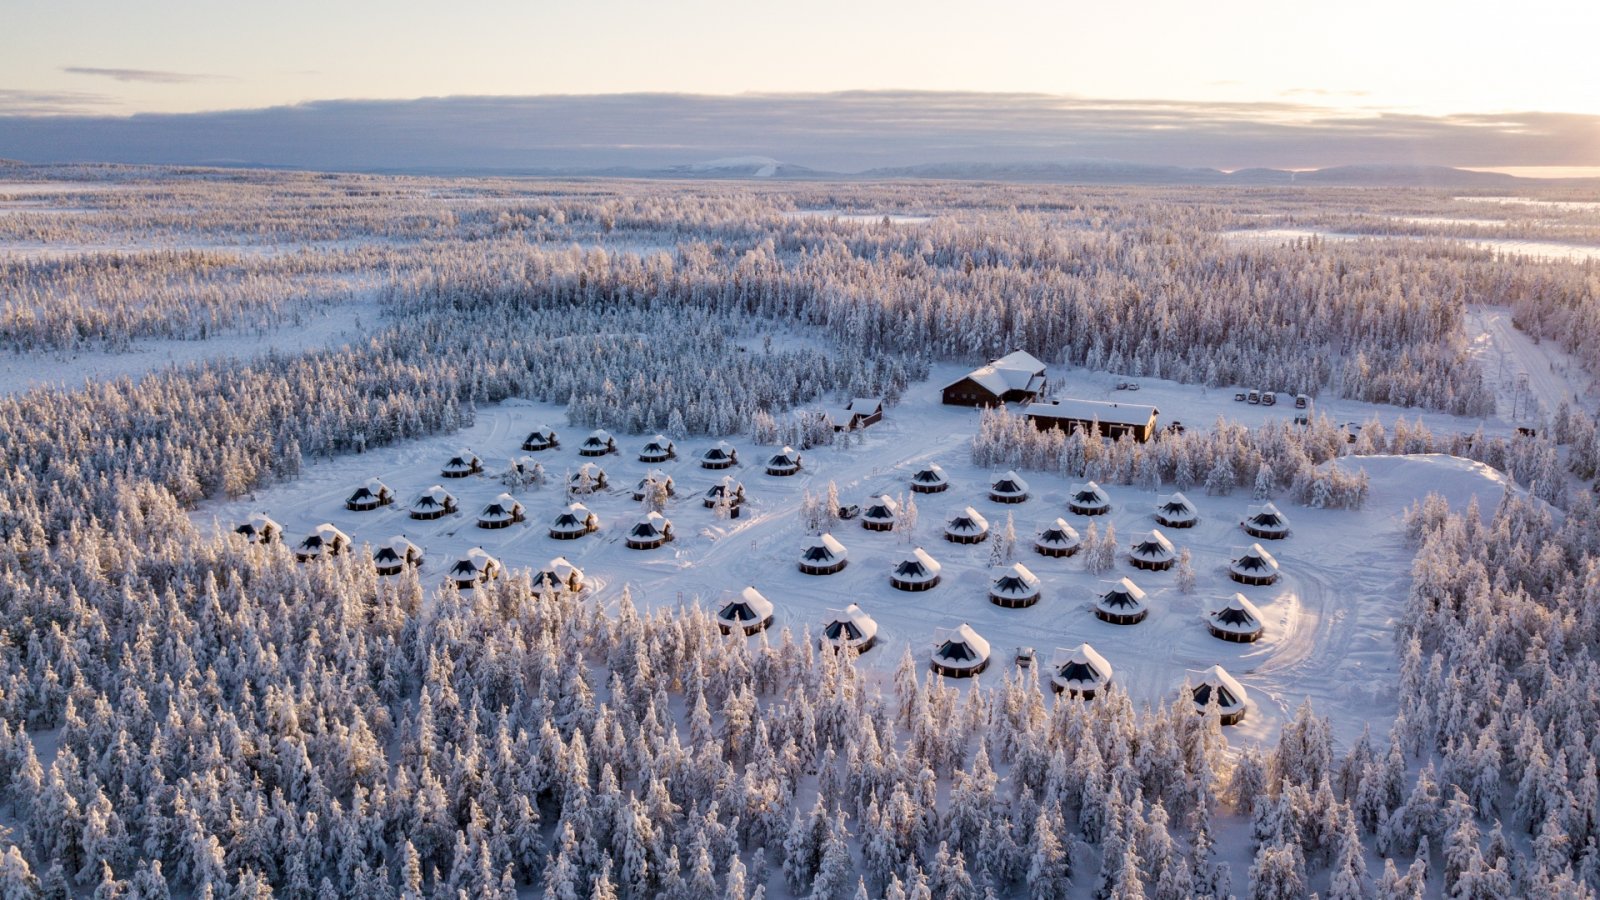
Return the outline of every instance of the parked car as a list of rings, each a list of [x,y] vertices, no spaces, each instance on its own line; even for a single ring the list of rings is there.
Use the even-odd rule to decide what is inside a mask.
[[[1186,428],[1181,421],[1175,420],[1166,425],[1165,429],[1168,433],[1175,434],[1185,434]]]
[[[1018,647],[1015,658],[1016,667],[1025,669],[1031,667],[1035,661],[1036,657],[1035,651],[1033,647]]]
[[[1261,395],[1259,391],[1253,389],[1248,392],[1247,398],[1247,402],[1251,404],[1259,404],[1261,401]]]
[[[1243,392],[1237,392],[1234,396],[1234,400],[1238,402],[1243,402],[1246,398],[1246,394]]]
[[[1261,403],[1264,405],[1276,405],[1276,392],[1268,391],[1261,396]]]
[[[1305,409],[1309,407],[1310,399],[1305,393],[1296,394],[1295,401],[1295,408],[1300,409]]]
[[[840,507],[837,511],[837,517],[842,520],[847,520],[855,518],[860,512],[860,506],[854,504]]]

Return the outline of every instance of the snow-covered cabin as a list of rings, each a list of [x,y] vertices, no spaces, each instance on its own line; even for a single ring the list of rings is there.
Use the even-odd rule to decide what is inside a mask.
[[[508,493],[502,493],[486,505],[477,518],[477,526],[486,529],[496,529],[508,527],[513,524],[522,522],[525,518],[525,511],[523,505]]]
[[[890,575],[891,586],[904,591],[923,591],[931,589],[940,582],[941,565],[920,547],[897,563]]]
[[[989,534],[989,522],[973,508],[969,506],[953,516],[947,523],[944,530],[944,536],[947,541],[962,544],[975,544],[986,540]]]
[[[1027,352],[1018,350],[1006,355],[945,386],[942,391],[942,402],[947,405],[988,406],[1008,402],[1031,403],[1049,390],[1045,364]]]
[[[1060,429],[1069,433],[1079,430],[1092,431],[1113,440],[1128,435],[1141,442],[1149,440],[1155,433],[1159,410],[1153,406],[1125,403],[1063,398],[1047,402],[1032,403],[1025,408],[1024,415],[1038,430]]]
[[[755,634],[771,625],[774,614],[774,604],[752,586],[747,586],[740,593],[723,604],[717,615],[717,624],[724,635],[737,630],[745,635]]]
[[[297,559],[303,562],[328,556],[337,556],[353,545],[349,536],[330,523],[321,523],[296,546],[295,553]]]
[[[558,435],[554,430],[546,426],[539,426],[529,433],[522,444],[522,450],[538,452],[559,447]]]
[[[963,623],[955,629],[935,629],[934,647],[930,663],[932,670],[942,676],[964,678],[973,676],[983,671],[989,663],[991,654],[989,643],[967,624]]]
[[[1069,487],[1068,509],[1075,514],[1088,516],[1103,515],[1110,511],[1111,503],[1108,494],[1094,480],[1083,483],[1075,483]]]
[[[1071,525],[1061,518],[1057,518],[1040,530],[1034,541],[1034,549],[1041,555],[1055,558],[1072,556],[1081,548],[1082,538]]]
[[[721,441],[704,451],[699,458],[699,462],[702,468],[715,470],[730,468],[738,463],[737,450],[726,441]]]
[[[822,645],[841,649],[848,648],[862,654],[875,645],[878,628],[877,622],[854,603],[841,610],[831,609],[826,611],[823,622]]]
[[[706,490],[702,496],[704,508],[715,508],[719,502],[725,501],[730,509],[742,505],[745,500],[745,490],[741,482],[730,476],[725,476]]]
[[[897,521],[899,513],[899,507],[896,501],[887,495],[881,495],[870,500],[861,514],[861,521],[864,529],[874,531],[889,531],[893,529]]]
[[[1263,618],[1259,609],[1240,593],[1236,593],[1219,608],[1210,612],[1207,617],[1209,630],[1214,636],[1231,642],[1248,643],[1257,641],[1263,633]]]
[[[580,456],[589,457],[599,457],[616,452],[616,441],[606,430],[598,429],[589,434],[581,444],[578,451]]]
[[[910,488],[913,492],[922,493],[936,493],[946,491],[950,486],[950,482],[944,470],[937,464],[930,464],[914,473],[910,481]]]
[[[636,501],[643,501],[649,496],[655,493],[657,486],[663,487],[667,496],[675,496],[675,486],[672,477],[660,469],[651,469],[637,483],[632,493],[632,499]]]
[[[823,575],[832,574],[842,570],[847,564],[847,549],[830,534],[825,534],[807,538],[802,548],[798,566],[802,573],[813,575]]]
[[[1241,522],[1241,527],[1251,536],[1260,539],[1275,540],[1287,537],[1290,531],[1288,519],[1273,503],[1268,502],[1261,505],[1250,507],[1247,517]]]
[[[1086,642],[1071,648],[1057,648],[1051,657],[1051,686],[1056,693],[1063,692],[1090,700],[1106,688],[1112,677],[1113,669],[1103,656]]]
[[[998,606],[1009,608],[1022,608],[1031,606],[1038,602],[1041,592],[1040,579],[1020,563],[1014,563],[1008,566],[997,567],[989,591],[989,601]]]
[[[658,434],[645,443],[638,457],[639,461],[647,463],[659,463],[676,458],[675,446],[672,440],[662,435]]]
[[[425,490],[412,505],[409,511],[410,518],[420,520],[434,520],[455,512],[457,505],[455,498],[439,485],[434,485]]]
[[[534,574],[533,587],[536,593],[543,593],[547,591],[566,591],[574,593],[581,591],[585,585],[585,577],[582,571],[563,556],[559,556],[554,558]]]
[[[599,529],[598,516],[582,504],[574,502],[556,515],[549,528],[550,537],[560,540],[574,540]]]
[[[442,468],[441,475],[446,478],[462,478],[481,473],[483,469],[481,459],[471,451],[466,449],[461,449],[456,452],[446,463]]]
[[[802,464],[800,454],[790,447],[786,445],[777,453],[770,457],[766,464],[765,472],[769,475],[776,476],[791,476],[799,472]]]
[[[625,546],[630,549],[651,549],[659,547],[673,538],[672,523],[658,512],[650,512],[639,519],[629,530],[625,538]]]
[[[1258,543],[1252,545],[1229,563],[1228,569],[1230,577],[1237,582],[1248,585],[1272,585],[1279,577],[1279,565],[1274,557]]]
[[[1245,717],[1248,703],[1248,695],[1243,686],[1219,665],[1214,665],[1203,671],[1189,673],[1193,701],[1197,712],[1205,713],[1214,695],[1220,714],[1220,724],[1227,726],[1236,724]]]
[[[373,550],[373,560],[376,572],[379,576],[388,576],[398,574],[407,566],[417,566],[422,563],[423,553],[420,547],[403,536],[396,535]]]
[[[1111,624],[1130,625],[1143,621],[1149,613],[1145,592],[1126,577],[1115,582],[1095,600],[1095,613],[1098,618]]]
[[[607,489],[609,483],[605,470],[597,464],[591,462],[582,465],[568,477],[568,491],[575,495],[585,495]]]
[[[543,466],[533,456],[523,455],[510,460],[507,469],[507,475],[514,476],[517,482],[523,484],[532,484],[543,480]]]
[[[1173,544],[1158,530],[1154,529],[1132,543],[1129,553],[1129,562],[1135,569],[1158,571],[1170,569],[1176,562],[1177,554]]]
[[[1198,511],[1192,502],[1181,492],[1176,492],[1159,500],[1155,508],[1154,517],[1160,525],[1171,528],[1191,528],[1198,522]]]
[[[281,540],[283,527],[264,513],[258,512],[250,515],[247,520],[235,528],[235,533],[244,536],[249,543],[268,544]]]
[[[1011,504],[1021,503],[1027,500],[1029,496],[1029,485],[1014,471],[1009,471],[992,479],[988,494],[989,499],[995,502]]]
[[[345,501],[346,508],[353,511],[370,511],[392,503],[394,498],[391,489],[377,478],[371,478],[353,492]]]
[[[458,588],[465,589],[494,580],[500,576],[502,569],[501,562],[480,547],[474,547],[450,566],[448,577]]]

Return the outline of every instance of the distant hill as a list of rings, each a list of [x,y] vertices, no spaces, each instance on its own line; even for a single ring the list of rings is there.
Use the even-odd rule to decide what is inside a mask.
[[[871,169],[853,177],[868,179],[926,179],[1095,184],[1252,185],[1312,184],[1317,185],[1457,188],[1506,186],[1527,180],[1500,173],[1479,172],[1440,166],[1394,165],[1352,165],[1297,172],[1270,168],[1247,168],[1228,173],[1215,169],[1096,160],[1083,160],[1058,163],[990,163],[974,162],[944,163]]]

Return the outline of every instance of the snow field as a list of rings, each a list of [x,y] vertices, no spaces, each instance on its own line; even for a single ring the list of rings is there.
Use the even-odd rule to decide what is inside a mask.
[[[1011,667],[1018,647],[1032,647],[1042,667],[1056,648],[1089,642],[1112,663],[1117,683],[1139,703],[1167,700],[1191,671],[1220,663],[1251,691],[1252,713],[1229,736],[1267,743],[1306,695],[1333,721],[1338,740],[1353,740],[1364,722],[1381,734],[1394,714],[1398,672],[1392,621],[1405,601],[1414,549],[1403,542],[1400,513],[1430,490],[1440,490],[1460,510],[1472,494],[1490,511],[1504,490],[1505,478],[1480,464],[1445,456],[1351,458],[1338,464],[1364,466],[1373,480],[1365,511],[1313,510],[1278,501],[1294,527],[1289,539],[1262,543],[1279,559],[1283,575],[1274,586],[1245,587],[1228,578],[1226,564],[1253,540],[1237,526],[1254,502],[1247,489],[1222,498],[1188,491],[1201,516],[1193,529],[1163,529],[1179,550],[1189,549],[1198,580],[1193,595],[1176,590],[1176,573],[1133,570],[1126,553],[1134,537],[1150,530],[1159,493],[1108,483],[1112,513],[1090,518],[1066,511],[1067,478],[1026,471],[1033,495],[1023,504],[996,504],[985,497],[993,474],[968,462],[978,412],[939,404],[939,389],[954,369],[941,366],[878,423],[841,446],[803,449],[804,467],[796,477],[765,476],[764,462],[775,450],[732,435],[741,465],[720,472],[700,468],[696,458],[715,438],[678,439],[679,459],[656,465],[636,460],[649,435],[618,435],[619,453],[591,460],[576,451],[588,429],[567,427],[560,407],[517,400],[480,410],[475,425],[462,431],[305,466],[301,479],[237,501],[206,504],[193,516],[229,529],[258,509],[280,521],[292,546],[320,522],[332,522],[361,546],[403,534],[424,549],[423,583],[439,586],[450,563],[480,545],[511,569],[533,570],[562,555],[585,571],[589,600],[614,609],[625,587],[641,607],[699,603],[715,611],[727,597],[752,584],[777,605],[773,631],[819,634],[825,611],[857,603],[880,623],[879,642],[858,663],[885,683],[906,648],[925,666],[936,629],[970,623],[994,648],[990,669],[979,681],[992,683]],[[823,497],[833,480],[845,505],[884,493],[917,504],[913,531],[870,532],[856,520],[841,522],[832,532],[849,550],[849,565],[837,575],[811,576],[796,567],[807,532],[798,513],[806,491]],[[476,528],[477,512],[505,489],[498,478],[531,429],[545,423],[560,431],[562,447],[531,455],[546,467],[548,485],[512,491],[527,506],[527,521],[501,530]],[[1006,610],[987,601],[992,541],[1004,532],[1008,512],[1016,519],[1017,555],[1042,581],[1042,600],[1032,607]],[[1114,525],[1120,552],[1113,571],[1086,573],[1083,554],[1053,560],[1031,550],[1035,531],[1060,515],[1086,536],[1091,520],[1100,532]],[[642,512],[631,489],[653,467],[672,475],[678,493],[667,509],[677,540],[655,550],[629,550],[622,537]],[[1230,393],[1147,382],[1137,398],[1202,425],[1221,413],[1293,416],[1292,403],[1267,410],[1232,403]],[[574,541],[549,538],[548,523],[569,503],[561,486],[568,474],[590,460],[606,469],[610,488],[579,499],[601,518],[601,530]],[[1209,635],[1203,616],[1238,590],[1263,610],[1266,632],[1257,644],[1233,644]],[[1150,594],[1151,615],[1141,624],[1117,627],[1094,618],[1092,599],[1124,575]],[[919,545],[943,565],[942,581],[929,592],[903,593],[887,583],[892,565]],[[744,483],[749,498],[740,519],[721,520],[700,501],[703,491],[729,473]],[[970,504],[990,520],[991,541],[963,546],[942,539],[944,522]],[[457,497],[460,512],[433,522],[411,520],[406,512],[418,493],[437,482]],[[346,511],[343,498],[374,475],[396,491],[395,505],[368,512]],[[942,494],[910,494],[909,476],[930,461],[945,467],[953,486]],[[484,458],[485,475],[442,480],[439,468],[462,446]],[[1094,387],[1093,378],[1074,371],[1064,379],[1068,390]]]

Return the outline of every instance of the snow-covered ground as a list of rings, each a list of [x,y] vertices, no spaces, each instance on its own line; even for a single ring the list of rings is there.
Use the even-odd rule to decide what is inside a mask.
[[[1400,512],[1432,489],[1463,507],[1472,494],[1489,510],[1505,490],[1503,477],[1480,465],[1448,457],[1360,459],[1372,477],[1371,503],[1361,512],[1284,507],[1295,528],[1291,538],[1271,544],[1285,575],[1272,587],[1242,587],[1227,578],[1226,563],[1251,540],[1236,525],[1252,503],[1247,491],[1221,498],[1190,492],[1202,515],[1197,528],[1166,531],[1172,542],[1192,552],[1199,586],[1191,596],[1178,593],[1173,572],[1136,572],[1125,562],[1127,544],[1156,525],[1150,513],[1158,495],[1127,486],[1107,485],[1115,509],[1095,524],[1114,525],[1124,554],[1111,574],[1087,574],[1082,556],[1054,560],[1033,553],[1030,542],[1037,528],[1061,515],[1084,533],[1091,520],[1066,511],[1067,480],[1029,471],[1032,497],[1021,505],[1001,505],[985,499],[991,472],[973,467],[967,450],[979,413],[939,404],[939,386],[962,372],[944,365],[849,447],[807,450],[801,475],[767,477],[762,464],[774,450],[735,437],[742,465],[728,472],[702,470],[694,459],[710,439],[680,441],[679,459],[661,466],[674,477],[679,495],[667,510],[679,537],[659,550],[628,550],[621,536],[641,512],[630,490],[651,466],[635,459],[644,436],[619,438],[620,454],[600,459],[612,489],[582,500],[602,518],[601,531],[572,542],[551,539],[546,526],[567,501],[559,484],[585,460],[576,453],[585,431],[566,427],[560,408],[517,400],[482,410],[469,430],[306,466],[301,480],[239,501],[209,504],[193,513],[197,522],[230,527],[258,509],[280,521],[292,543],[326,520],[368,544],[402,533],[426,549],[424,579],[438,584],[452,560],[480,545],[513,568],[535,568],[562,554],[586,572],[593,601],[614,607],[626,585],[638,605],[716,604],[729,594],[753,584],[778,606],[774,629],[816,630],[825,610],[857,603],[880,622],[880,643],[861,664],[886,677],[907,647],[925,663],[935,628],[968,622],[994,646],[995,660],[984,680],[992,683],[1011,665],[1018,646],[1034,647],[1043,663],[1053,648],[1089,641],[1114,665],[1117,679],[1141,703],[1169,698],[1189,671],[1220,662],[1251,691],[1255,707],[1234,738],[1268,741],[1307,695],[1347,742],[1366,721],[1380,734],[1393,714],[1397,672],[1392,621],[1404,605],[1413,551],[1401,538]],[[849,550],[849,566],[835,576],[804,576],[795,565],[806,532],[798,514],[805,491],[823,495],[832,480],[847,505],[881,493],[915,497],[919,519],[913,534],[867,532],[853,520],[833,532]],[[1043,599],[1031,609],[1004,609],[988,603],[990,544],[956,545],[942,539],[943,522],[971,504],[1000,532],[1014,515],[1021,560],[1043,581]],[[500,531],[476,528],[475,514],[504,488],[495,477],[535,425],[548,423],[561,432],[562,448],[537,454],[553,483],[520,491],[529,521]],[[1128,401],[1157,402],[1166,417],[1206,423],[1223,413],[1251,423],[1293,415],[1292,403],[1266,409],[1232,402],[1232,394],[1149,380]],[[1227,644],[1208,635],[1201,615],[1238,589],[1266,614],[1266,638],[1254,645]],[[1151,594],[1152,615],[1137,626],[1113,626],[1095,619],[1089,605],[1109,580],[1127,575]],[[887,584],[891,565],[917,545],[943,564],[943,583],[926,593],[904,593]],[[721,521],[701,504],[701,493],[726,473],[744,481],[750,502],[742,519]],[[458,497],[462,512],[432,523],[409,520],[405,508],[422,490],[438,482]],[[373,475],[397,491],[397,505],[372,512],[346,512],[342,499]],[[942,464],[954,485],[945,493],[910,495],[906,487],[911,472],[930,461]],[[483,456],[488,475],[442,480],[438,468],[463,445]],[[1100,397],[1100,377],[1074,370],[1063,373],[1068,392]],[[1340,401],[1331,405],[1338,416],[1359,419],[1380,408]],[[1424,415],[1435,429],[1478,423]]]
[[[1561,261],[1580,262],[1591,259],[1600,259],[1600,246],[1514,239],[1462,238],[1458,237],[1349,233],[1310,228],[1233,229],[1218,234],[1225,241],[1241,245],[1281,245],[1298,239],[1313,238],[1336,241],[1357,240],[1407,240],[1452,241],[1500,253]]]
[[[1582,401],[1594,398],[1600,387],[1554,342],[1537,342],[1514,326],[1510,308],[1491,306],[1469,306],[1464,322],[1474,358],[1496,392],[1500,417],[1520,424],[1537,422],[1540,410],[1551,414],[1562,401]]]

